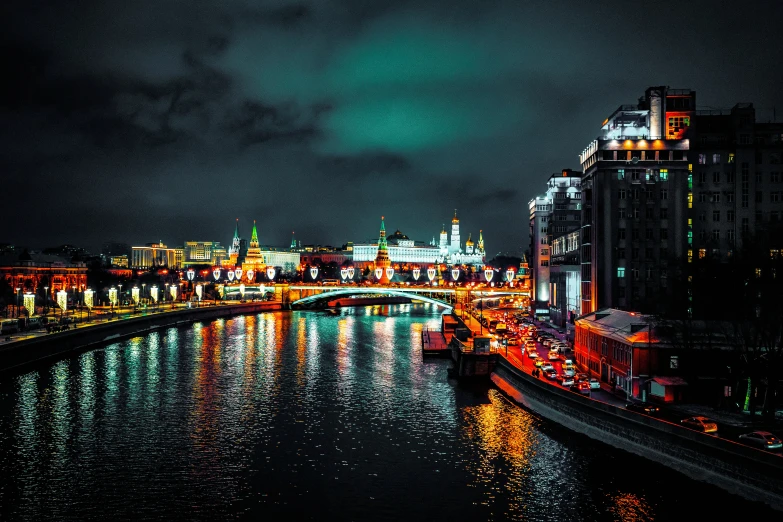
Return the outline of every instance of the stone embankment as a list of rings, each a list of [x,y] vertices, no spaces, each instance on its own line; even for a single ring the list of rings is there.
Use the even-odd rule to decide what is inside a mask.
[[[176,310],[150,314],[99,323],[80,325],[76,328],[66,331],[42,335],[5,344],[0,349],[0,372],[5,372],[48,360],[65,357],[72,353],[87,350],[162,328],[187,325],[197,321],[210,321],[218,318],[269,311],[281,310],[282,306],[280,302],[252,302]]]
[[[500,358],[492,378],[493,382],[507,395],[519,404],[545,418],[610,445],[658,462],[698,480],[702,480],[749,499],[764,502],[776,509],[783,510],[783,457],[719,438],[689,430],[677,425],[655,419],[552,386],[524,373],[504,358]]]

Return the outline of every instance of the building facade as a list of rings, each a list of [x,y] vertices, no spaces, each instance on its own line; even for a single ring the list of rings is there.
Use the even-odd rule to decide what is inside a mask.
[[[726,262],[742,244],[743,235],[779,224],[783,221],[783,123],[763,123],[757,121],[755,109],[751,103],[736,104],[730,111],[697,111],[692,121],[693,131],[689,161],[693,166],[693,204],[694,208],[693,255],[699,258],[709,257]]]
[[[581,267],[581,315],[603,308],[648,311],[657,311],[668,304],[666,296],[672,292],[667,277],[685,259],[692,256],[693,229],[691,175],[688,158],[690,145],[689,130],[695,107],[695,91],[651,86],[635,105],[621,105],[604,121],[599,138],[593,141],[579,157],[584,171],[582,182]]]
[[[57,291],[64,290],[70,292],[75,288],[79,291],[85,290],[87,283],[87,265],[83,262],[71,261],[58,256],[39,254],[30,254],[25,251],[20,255],[14,254],[0,254],[0,279],[4,280],[15,293],[18,287],[20,293],[38,293],[42,296],[44,291],[53,299]]]
[[[183,246],[183,258],[182,265],[185,267],[208,264],[215,266],[220,266],[227,255],[226,249],[218,242],[208,241],[186,241]]]
[[[181,267],[181,261],[177,261],[177,250],[180,250],[180,260],[182,255],[182,249],[168,248],[164,243],[149,243],[144,246],[133,246],[132,251],[131,268],[136,269],[167,268],[176,269]]]

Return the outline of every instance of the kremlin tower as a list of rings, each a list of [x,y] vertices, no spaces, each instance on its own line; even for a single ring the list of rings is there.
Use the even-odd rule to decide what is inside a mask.
[[[236,221],[235,231],[231,246],[229,247],[228,258],[229,265],[233,267],[237,265],[240,252],[241,244],[238,228],[238,217]]]
[[[383,284],[388,284],[390,281],[385,269],[391,266],[391,262],[389,256],[385,228],[384,217],[382,216],[381,226],[380,230],[377,253],[375,261],[375,269],[381,268],[383,272],[379,282]]]
[[[242,265],[243,270],[246,274],[248,270],[253,270],[257,273],[265,268],[264,263],[264,259],[259,244],[256,223],[254,219],[251,238],[248,250]]]

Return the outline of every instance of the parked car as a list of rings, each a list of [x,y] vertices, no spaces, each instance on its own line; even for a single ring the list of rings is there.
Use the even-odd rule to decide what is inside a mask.
[[[659,414],[660,408],[654,405],[647,403],[635,402],[633,403],[629,403],[625,406],[627,410],[636,412],[642,414],[652,416]]]
[[[590,395],[590,387],[588,383],[584,381],[579,381],[581,382],[577,382],[570,387],[570,390],[574,392],[579,393],[583,395]]]
[[[597,390],[601,388],[600,383],[600,381],[596,378],[591,378],[589,381],[590,388],[594,390]]]
[[[740,442],[761,449],[768,450],[779,449],[783,447],[783,441],[771,433],[764,431],[756,431],[739,435]]]
[[[716,433],[718,430],[717,424],[708,418],[703,416],[695,416],[680,420],[680,423],[685,427],[706,433]]]

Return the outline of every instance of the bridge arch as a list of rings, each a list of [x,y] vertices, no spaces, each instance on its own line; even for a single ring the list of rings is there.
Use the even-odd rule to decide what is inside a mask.
[[[306,306],[314,304],[320,301],[326,301],[341,297],[364,294],[380,294],[390,296],[404,297],[418,300],[433,304],[444,308],[448,311],[453,309],[453,305],[444,301],[410,291],[402,291],[393,289],[369,288],[357,288],[343,288],[332,290],[325,290],[320,293],[299,299],[291,303],[293,308]]]

